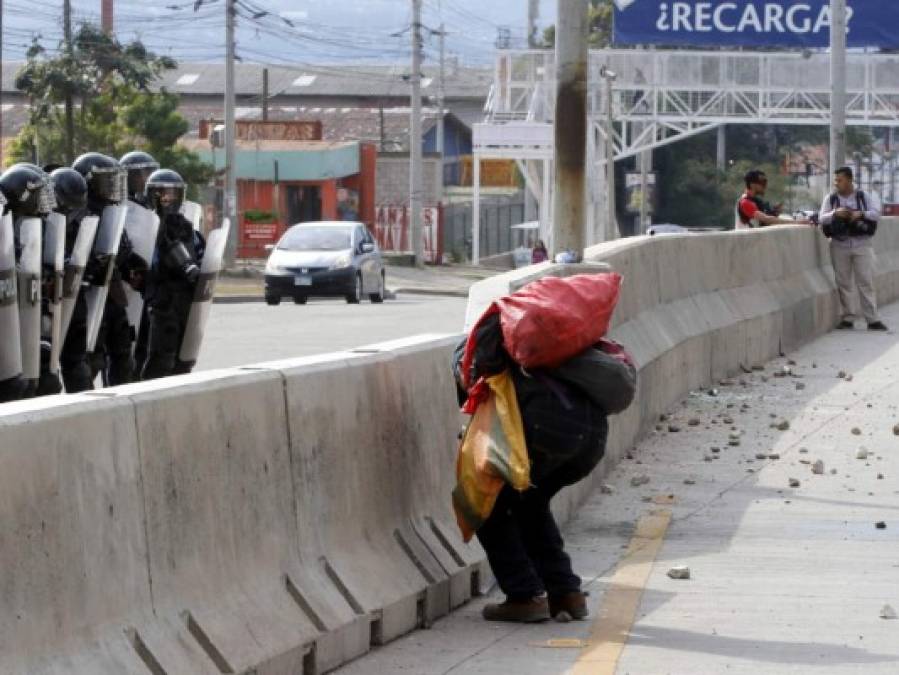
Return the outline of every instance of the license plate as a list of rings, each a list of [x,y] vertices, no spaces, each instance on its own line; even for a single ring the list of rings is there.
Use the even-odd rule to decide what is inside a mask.
[[[311,276],[307,275],[300,275],[295,277],[295,286],[312,286],[312,280]]]

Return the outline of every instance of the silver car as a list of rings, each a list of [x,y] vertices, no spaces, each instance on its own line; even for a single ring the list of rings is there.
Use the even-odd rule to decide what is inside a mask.
[[[296,304],[305,304],[309,297],[344,297],[348,303],[359,303],[365,294],[374,304],[383,302],[385,294],[385,272],[382,258],[376,243],[365,225],[358,222],[325,221],[301,223],[290,227],[272,250],[265,269],[265,300],[270,305],[278,305],[283,297],[292,298]]]

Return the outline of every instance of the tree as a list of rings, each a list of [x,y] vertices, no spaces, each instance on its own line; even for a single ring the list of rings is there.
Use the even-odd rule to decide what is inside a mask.
[[[189,129],[188,121],[177,112],[178,97],[164,90],[153,92],[150,87],[164,71],[176,68],[176,63],[170,58],[156,56],[138,41],[124,44],[90,24],[82,24],[74,36],[70,47],[61,44],[58,56],[52,58],[36,39],[28,50],[26,63],[16,75],[16,87],[28,96],[30,102],[29,121],[11,144],[9,155],[12,161],[31,161],[42,164],[70,164],[70,146],[76,155],[92,150],[118,157],[129,150],[142,149],[151,153],[162,165],[177,171],[192,185],[208,182],[214,169],[201,161],[197,155],[178,145],[178,141]],[[70,136],[62,106],[67,98],[76,102],[78,111]]]
[[[604,48],[611,45],[613,24],[613,5],[612,0],[590,0],[589,14],[588,18],[589,24],[589,43],[591,48]],[[551,25],[544,30],[542,44],[543,48],[553,48],[555,41],[555,26]]]

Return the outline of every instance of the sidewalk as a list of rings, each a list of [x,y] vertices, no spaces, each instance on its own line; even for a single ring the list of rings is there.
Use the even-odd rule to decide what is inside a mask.
[[[899,347],[895,335],[858,331],[837,331],[757,371],[738,375],[704,392],[693,392],[607,477],[607,488],[593,496],[566,530],[567,546],[590,594],[591,617],[585,622],[523,626],[485,623],[480,617],[481,607],[499,595],[476,600],[426,631],[419,631],[338,671],[344,675],[401,673],[471,675],[476,674],[676,675],[899,674],[899,620],[880,618],[886,604],[899,611],[899,432]],[[883,312],[886,324],[899,327],[899,304]],[[676,566],[689,566],[691,579],[671,579],[667,573]],[[817,461],[824,463],[821,474],[812,471]]]
[[[414,294],[459,297],[467,297],[469,288],[478,281],[497,274],[497,270],[485,268],[460,265],[427,266],[422,269],[411,267],[387,265],[386,270],[386,282],[389,297],[399,294]],[[215,298],[215,302],[262,302],[264,298],[264,286],[263,277],[264,261],[243,261],[236,268],[223,272],[217,284]]]

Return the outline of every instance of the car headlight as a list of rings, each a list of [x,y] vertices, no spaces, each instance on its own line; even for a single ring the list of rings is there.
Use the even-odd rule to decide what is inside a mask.
[[[350,254],[346,253],[338,257],[331,266],[330,269],[335,270],[342,269],[346,268],[350,266],[352,262],[352,258]]]
[[[291,274],[286,268],[279,265],[272,263],[270,260],[266,265],[265,270],[265,274],[276,276],[282,276]]]

